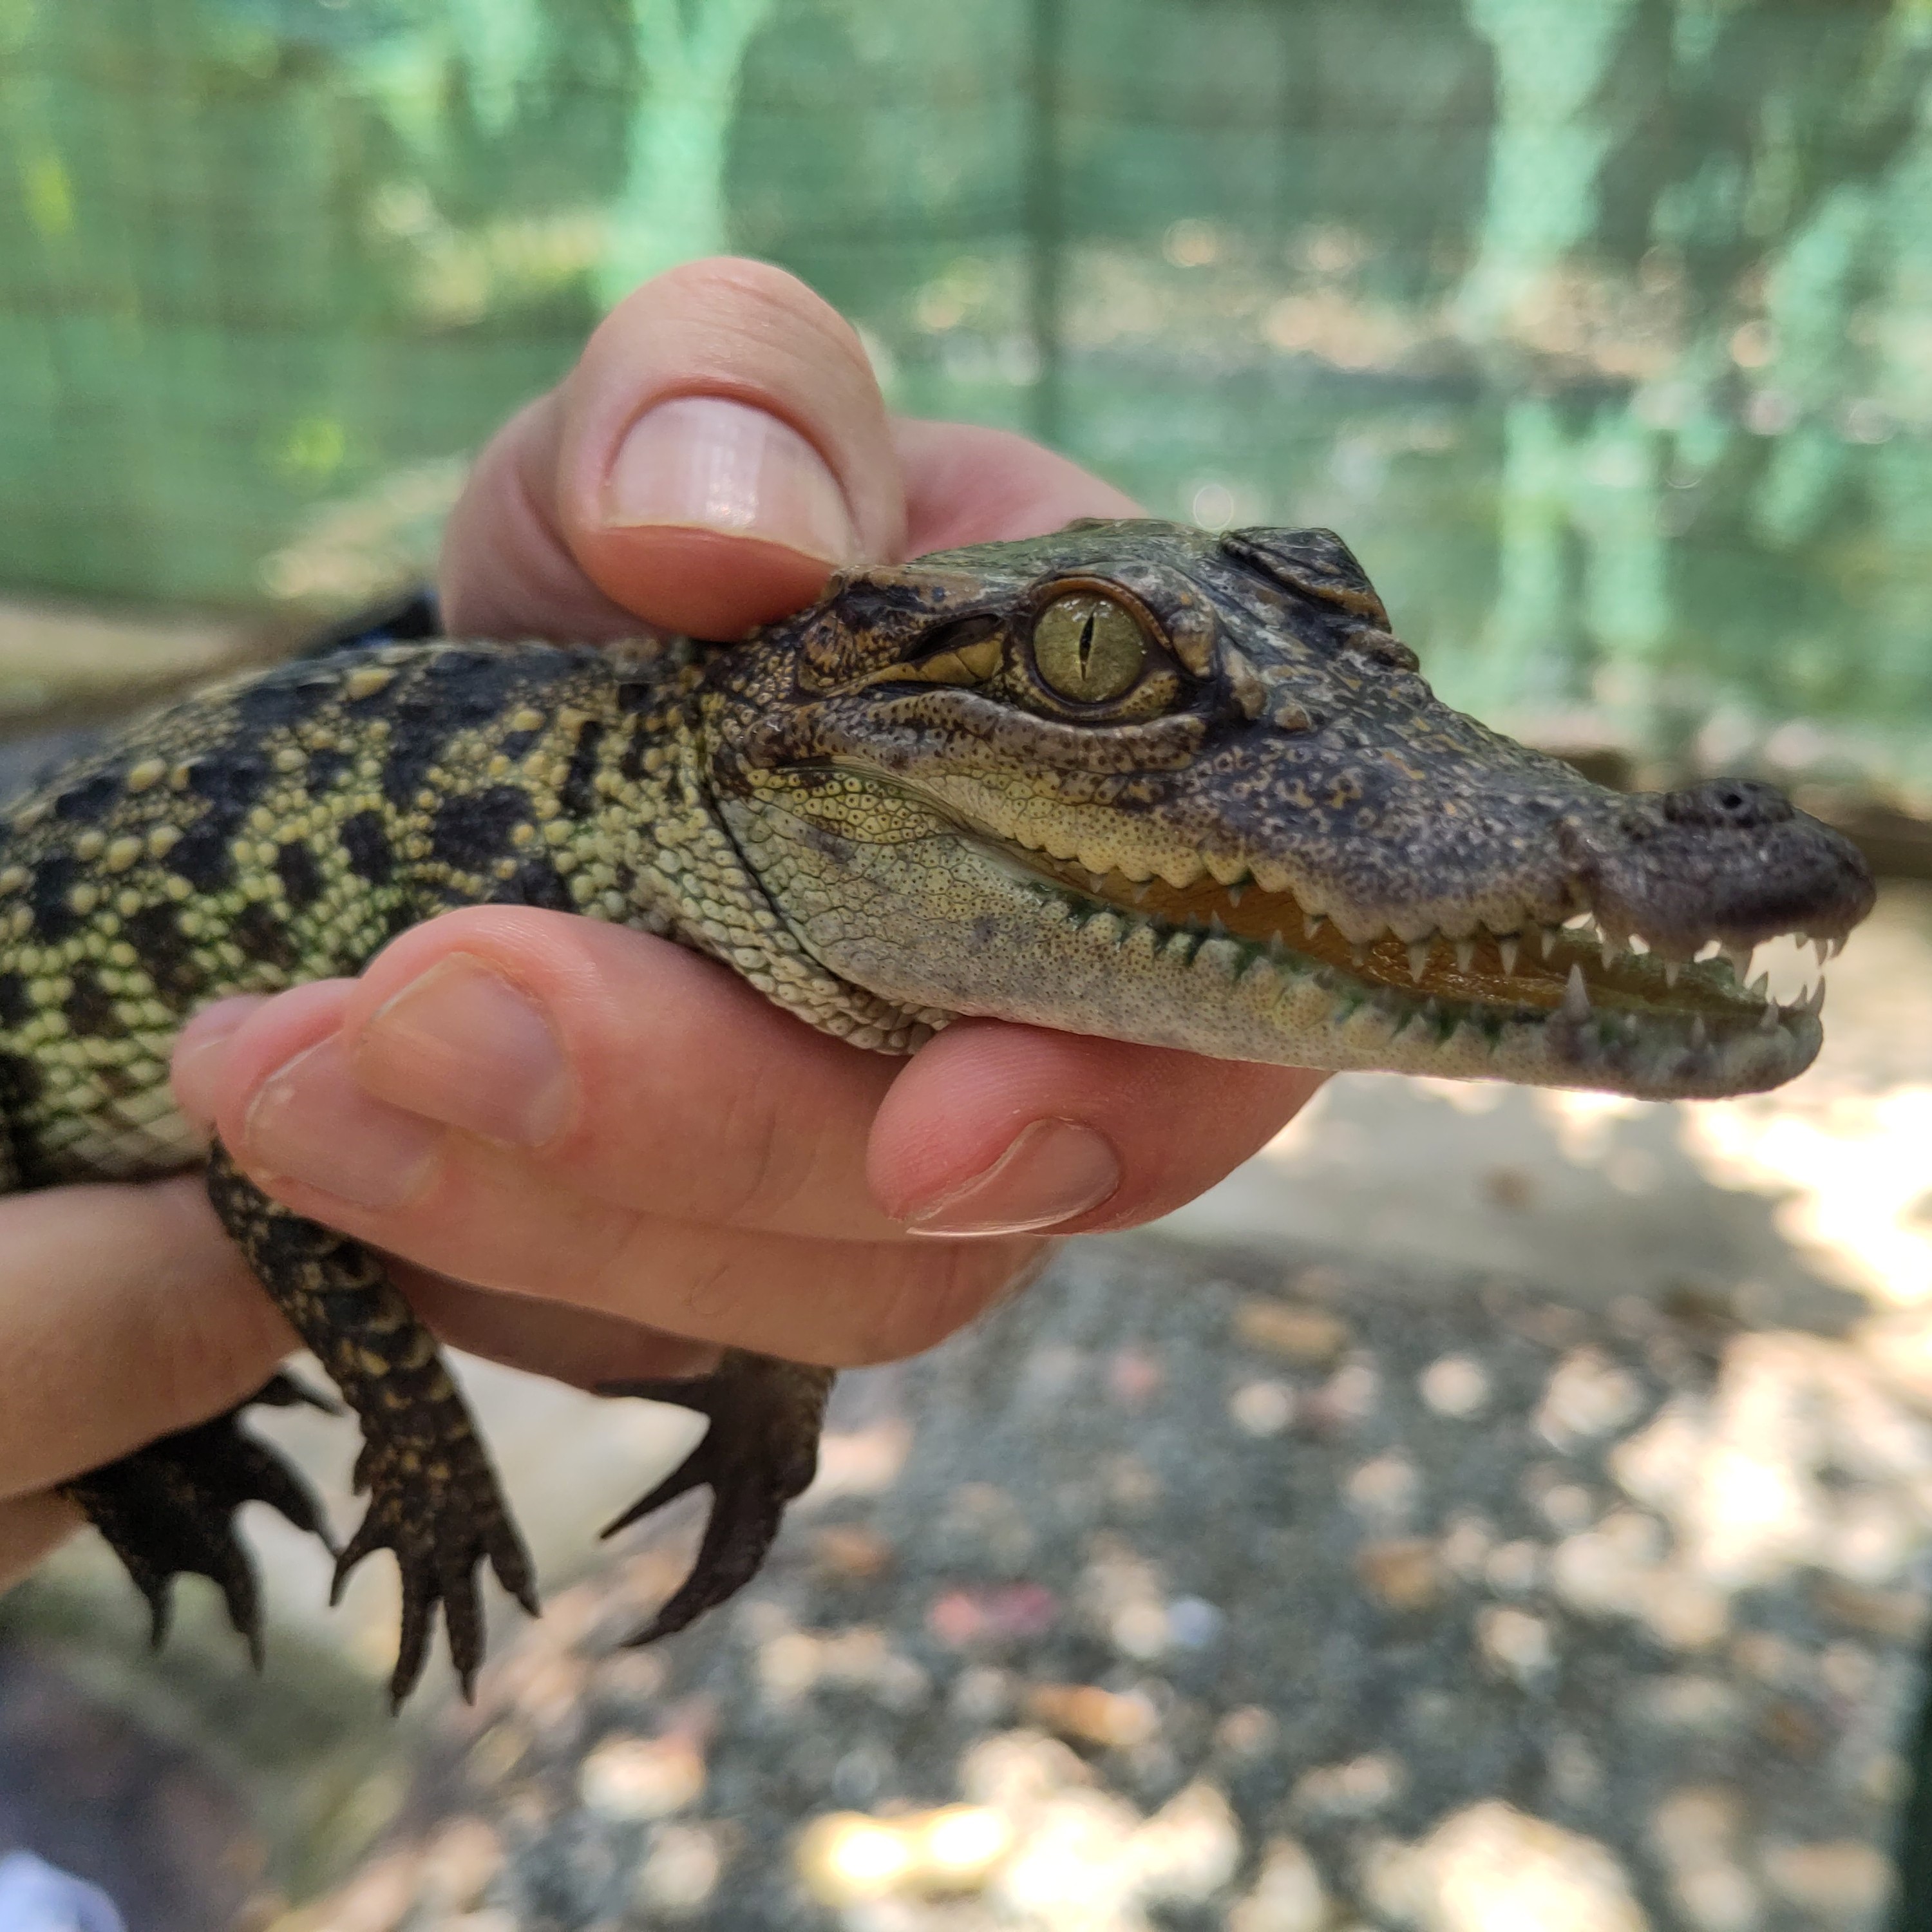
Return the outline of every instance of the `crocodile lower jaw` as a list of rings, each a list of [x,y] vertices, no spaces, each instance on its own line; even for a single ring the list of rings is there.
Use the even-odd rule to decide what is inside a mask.
[[[1202,1039],[1180,1042],[1232,1058],[1293,1058],[1310,1065],[1602,1088],[1653,1098],[1716,1097],[1775,1086],[1804,1070],[1820,1048],[1823,986],[1787,1005],[1738,982],[1731,956],[1687,964],[1610,950],[1588,930],[1544,926],[1513,934],[1409,942],[1393,934],[1352,944],[1330,922],[1308,917],[1291,894],[1199,880],[1186,887],[1090,872],[1003,840],[993,842],[1004,866],[1030,878],[1088,946],[1116,950],[1123,974],[1164,979],[1184,973],[1201,1003]],[[1255,1020],[1263,1019],[1286,1051],[1256,1052],[1251,1042]],[[1227,1024],[1226,1047],[1210,1043]]]

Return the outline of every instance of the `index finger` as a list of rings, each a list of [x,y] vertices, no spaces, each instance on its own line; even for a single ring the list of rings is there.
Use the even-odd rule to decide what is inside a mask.
[[[260,1008],[232,1036],[212,1107],[232,1126],[250,1118],[262,1085],[324,1036],[340,1040],[356,1087],[396,1111],[509,1149],[537,1212],[544,1187],[637,1214],[844,1243],[898,1240],[910,1233],[998,1234],[1125,1226],[1165,1211],[1214,1183],[1267,1138],[1315,1088],[1316,1076],[998,1022],[962,1022],[906,1061],[860,1051],[805,1026],[724,968],[662,940],[565,914],[509,907],[462,909],[400,936],[355,982],[304,989]],[[500,1196],[509,1182],[493,1154],[490,1186]],[[326,1118],[312,1094],[304,1118]]]
[[[635,290],[601,322],[570,374],[501,430],[479,458],[446,531],[441,579],[446,620],[454,634],[598,641],[634,635],[643,622],[706,638],[728,638],[810,602],[838,565],[902,554],[904,506],[884,406],[862,346],[849,323],[796,278],[764,263],[722,258],[683,265]]]

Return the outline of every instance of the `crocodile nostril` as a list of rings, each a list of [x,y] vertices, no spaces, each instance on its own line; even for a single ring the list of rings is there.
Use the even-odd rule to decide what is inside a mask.
[[[1750,781],[1720,778],[1664,794],[1660,802],[1664,818],[1673,824],[1716,830],[1754,830],[1790,820],[1795,810],[1784,795],[1773,787]]]

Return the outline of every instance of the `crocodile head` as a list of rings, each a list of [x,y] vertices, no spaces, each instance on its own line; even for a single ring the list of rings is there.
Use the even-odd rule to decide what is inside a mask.
[[[833,974],[904,1008],[1002,1017],[1234,1058],[1595,1088],[1648,1096],[1716,1096],[1771,1087],[1804,1069],[1820,1046],[1821,992],[1784,1005],[1745,983],[1752,948],[1784,934],[1834,950],[1873,904],[1871,878],[1853,846],[1764,786],[1727,780],[1652,796],[1615,794],[1438,702],[1352,555],[1328,532],[1250,530],[1216,535],[1158,522],[1124,520],[846,574],[817,607],[712,658],[706,693],[713,793],[740,850],[791,933]]]

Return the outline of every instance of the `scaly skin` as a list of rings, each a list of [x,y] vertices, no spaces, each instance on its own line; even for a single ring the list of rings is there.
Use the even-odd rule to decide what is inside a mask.
[[[1218,537],[1159,523],[1113,523],[846,574],[815,608],[731,646],[676,642],[626,653],[432,641],[300,662],[188,700],[61,775],[10,815],[0,852],[0,1084],[10,1186],[170,1172],[209,1155],[170,1100],[165,1069],[179,1025],[212,999],[357,971],[395,932],[459,904],[530,903],[622,922],[707,952],[809,1023],[878,1052],[907,1054],[957,1014],[990,1015],[1235,1058],[1597,1088],[1658,1098],[1730,1094],[1774,1085],[1808,1064],[1821,1038],[1814,1005],[1780,1006],[1742,986],[1730,962],[1783,933],[1834,946],[1871,905],[1871,881],[1850,844],[1762,787],[1726,781],[1654,797],[1617,796],[1438,704],[1352,556],[1328,532],[1250,530]],[[429,1337],[367,1250],[275,1204],[214,1149],[210,1197],[260,1277],[362,1417],[370,1512],[341,1562],[389,1546],[404,1574],[404,1639],[392,1689],[406,1694],[440,1602],[466,1686],[482,1653],[478,1566],[532,1603],[530,1568],[480,1442]],[[631,1390],[699,1408],[710,1432],[633,1515],[708,1484],[713,1519],[694,1574],[645,1635],[676,1630],[753,1574],[789,1501],[810,1481],[828,1372],[737,1353],[707,1382]],[[308,1499],[230,1417],[141,1451],[71,1486],[163,1616],[173,1574],[211,1574],[252,1637],[256,1599],[230,1518],[253,1496],[316,1528]],[[1594,937],[1558,926],[1589,913]]]

